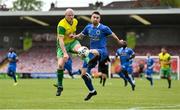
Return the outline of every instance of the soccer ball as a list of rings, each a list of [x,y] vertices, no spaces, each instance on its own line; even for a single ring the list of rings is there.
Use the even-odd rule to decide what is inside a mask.
[[[87,57],[89,54],[89,49],[87,47],[83,46],[81,46],[78,50],[78,55],[81,57]]]

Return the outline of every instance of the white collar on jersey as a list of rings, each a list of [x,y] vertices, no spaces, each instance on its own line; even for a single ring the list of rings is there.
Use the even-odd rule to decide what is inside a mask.
[[[122,46],[123,51],[124,50],[128,48],[128,47],[123,48]]]
[[[97,29],[100,25],[100,22],[96,27]],[[94,27],[95,27],[93,24],[91,25]]]

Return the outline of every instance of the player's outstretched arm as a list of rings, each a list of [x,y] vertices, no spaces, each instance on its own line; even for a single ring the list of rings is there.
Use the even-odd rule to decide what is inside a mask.
[[[121,41],[113,31],[111,36],[115,39],[116,39],[119,44],[122,44],[123,42],[122,38]]]
[[[70,37],[77,39],[81,39],[86,35],[84,35],[81,33],[80,33],[76,35],[74,34],[70,35]]]

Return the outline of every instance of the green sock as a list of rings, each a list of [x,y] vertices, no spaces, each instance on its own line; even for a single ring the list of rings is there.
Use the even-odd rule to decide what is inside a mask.
[[[62,84],[64,72],[63,70],[59,70],[58,68],[57,72],[58,84],[58,86],[62,86]]]

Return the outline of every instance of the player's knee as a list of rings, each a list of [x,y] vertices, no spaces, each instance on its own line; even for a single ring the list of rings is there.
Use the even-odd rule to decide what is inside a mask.
[[[81,74],[82,79],[88,79],[88,76],[85,74]]]
[[[107,75],[106,74],[102,74],[102,78],[105,79],[107,78]]]
[[[167,79],[170,80],[171,80],[171,77],[169,75]]]
[[[85,74],[81,74],[82,79],[84,76],[85,78]]]
[[[81,76],[83,79],[87,79],[90,80],[91,79],[91,75],[87,73],[86,74],[82,74]]]
[[[97,62],[99,58],[99,56],[95,56],[95,57],[91,59],[88,63],[88,67],[93,68],[94,68],[97,63]]]
[[[64,70],[64,67],[62,65],[58,65],[58,69],[60,70]]]
[[[86,74],[86,70],[84,69],[80,69],[81,73],[81,77],[82,76]]]

